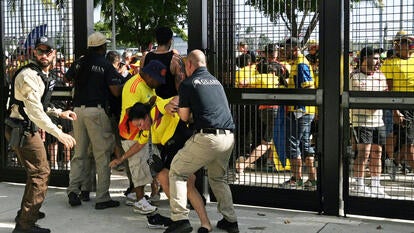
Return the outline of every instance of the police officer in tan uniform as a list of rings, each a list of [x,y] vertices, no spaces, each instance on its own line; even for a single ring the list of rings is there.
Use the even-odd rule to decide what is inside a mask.
[[[27,180],[24,193],[21,204],[21,207],[16,218],[16,226],[12,233],[49,233],[49,229],[38,227],[35,223],[39,217],[45,217],[44,213],[38,212],[44,200],[48,186],[50,170],[45,147],[42,139],[38,131],[39,127],[55,137],[68,148],[72,148],[76,143],[74,138],[68,134],[62,132],[52,121],[48,115],[52,115],[62,118],[76,121],[77,117],[74,112],[57,109],[48,107],[55,80],[49,78],[49,72],[52,66],[51,65],[56,55],[53,42],[50,38],[42,36],[36,40],[34,52],[34,61],[17,71],[13,81],[10,99],[9,117],[6,120],[6,136],[9,140],[9,147],[15,151],[27,174]]]

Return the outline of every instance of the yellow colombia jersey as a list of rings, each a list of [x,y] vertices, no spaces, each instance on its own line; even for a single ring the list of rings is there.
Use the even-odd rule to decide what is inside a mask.
[[[145,82],[139,74],[137,74],[128,80],[125,84],[122,91],[122,106],[120,119],[119,126],[119,132],[121,137],[128,140],[138,140],[139,129],[133,126],[131,122],[128,123],[128,118],[126,114],[126,110],[131,107],[137,102],[144,103],[148,102],[151,97],[156,95],[155,90],[151,89]]]
[[[397,57],[386,59],[381,67],[381,72],[385,75],[387,80],[392,80],[393,86],[391,91],[408,92],[414,92],[414,54],[410,58],[406,59],[402,59]]]
[[[255,75],[259,73],[257,72],[256,68],[256,65],[249,65],[251,66],[246,66],[236,71],[235,76],[235,87],[241,88],[246,87],[250,87],[250,84],[255,81],[254,80]]]
[[[165,106],[172,98],[167,99],[163,99],[157,96],[156,104],[151,110],[151,115],[152,123],[151,130],[152,144],[160,144],[165,145],[166,142],[173,136],[180,119],[177,113],[171,115],[165,112]],[[140,136],[138,141],[141,145],[148,141],[147,133]]]
[[[246,66],[237,71],[236,71],[235,75],[236,79],[235,86],[241,88],[278,88],[279,82],[278,77],[273,74],[269,73],[270,74],[261,74],[257,71],[256,66],[257,65],[249,65],[251,66]]]
[[[311,66],[303,54],[299,54],[296,60],[291,63],[291,69],[289,75],[288,84],[288,88],[295,88],[302,89],[306,88],[313,89],[315,88],[314,76],[313,71]],[[288,111],[297,111],[310,114],[315,114],[316,110],[316,106],[288,106]]]

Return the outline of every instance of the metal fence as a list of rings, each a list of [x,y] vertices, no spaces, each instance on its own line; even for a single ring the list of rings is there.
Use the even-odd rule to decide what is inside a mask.
[[[412,154],[401,149],[398,143],[409,145],[410,141],[403,137],[409,127],[397,124],[392,128],[392,120],[389,116],[390,111],[384,111],[384,119],[382,109],[411,109],[411,88],[404,91],[388,88],[388,82],[392,75],[383,70],[395,52],[395,35],[404,33],[411,37],[414,32],[413,2],[401,1],[399,5],[391,1],[345,1],[342,12],[345,20],[344,29],[344,48],[336,47],[336,51],[343,51],[343,57],[348,59],[341,59],[342,76],[334,77],[323,76],[319,71],[321,65],[334,67],[333,61],[323,59],[324,55],[319,52],[331,53],[328,49],[319,47],[324,41],[333,39],[328,32],[320,32],[322,14],[320,1],[274,1],[260,0],[258,1],[214,1],[213,9],[214,20],[209,28],[210,32],[214,39],[210,43],[214,56],[213,69],[226,88],[237,125],[236,135],[237,143],[228,177],[235,190],[236,201],[246,200],[248,196],[256,195],[258,191],[265,196],[268,191],[277,199],[278,195],[288,192],[292,199],[301,200],[299,196],[312,197],[316,194],[323,199],[325,194],[322,190],[335,185],[345,203],[345,213],[370,213],[366,205],[358,205],[367,198],[373,201],[380,200],[409,201],[396,204],[390,210],[396,206],[411,204],[414,199],[413,192]],[[290,118],[280,126],[280,109],[289,105],[308,105],[316,106],[315,118],[312,122],[310,143],[315,152],[311,158],[302,154],[302,161],[292,163],[288,153],[280,148],[292,144],[286,135],[295,120]],[[326,90],[326,79],[335,79],[343,102],[340,128],[344,147],[340,154],[326,154],[327,142],[323,133],[328,126],[322,113],[332,110],[324,108],[324,103],[330,101],[319,97],[332,90]],[[286,40],[293,36],[298,39],[298,55],[305,56],[313,72],[314,90],[305,90],[298,86],[285,86],[280,78],[283,74],[280,64],[289,72],[295,61],[288,57]],[[360,50],[366,46],[381,47],[385,50],[379,54],[378,67],[384,74],[384,83],[375,83],[376,87],[356,89],[352,87],[350,76],[359,70]],[[380,147],[373,147],[363,153],[357,149],[355,138],[365,137],[364,133],[370,133],[371,129],[356,128],[355,117],[361,114],[374,111],[377,107],[381,110],[372,114],[371,126],[386,125],[388,135],[381,142]],[[337,165],[320,163],[328,160],[327,156],[341,163],[340,167],[344,169],[339,183],[321,184],[322,178],[328,176],[326,167]],[[409,61],[400,72],[410,77],[413,66]],[[286,185],[286,181],[296,176],[296,181]],[[274,200],[272,206],[287,206]],[[389,215],[403,216],[397,210]],[[360,141],[360,150],[368,143]],[[414,218],[410,210],[407,218]],[[395,79],[402,78],[394,73]],[[385,88],[381,89],[379,85],[385,84]],[[407,86],[410,81],[404,81]]]
[[[395,46],[402,44],[401,36],[414,34],[414,3],[404,0],[397,4],[392,1],[345,1],[342,10],[344,24],[339,23],[342,16],[331,12],[321,12],[328,5],[327,1],[208,0],[207,25],[209,68],[223,84],[226,90],[236,124],[236,145],[228,173],[228,180],[232,185],[235,202],[248,204],[309,210],[334,214],[341,208],[350,213],[414,219],[414,212],[409,209],[414,199],[414,180],[410,137],[403,135],[411,132],[410,115],[406,115],[405,121],[394,126],[388,114],[394,110],[407,110],[400,113],[412,113],[414,96],[410,81],[402,82],[404,77],[412,78],[414,66],[411,58],[399,59]],[[4,59],[4,91],[8,90],[9,80],[15,70],[30,58],[33,38],[43,33],[56,38],[60,61],[55,64],[65,67],[73,60],[73,34],[72,16],[73,0],[59,1],[47,6],[36,0],[25,0],[14,6],[8,5],[8,1],[1,1]],[[366,46],[381,47],[389,52],[380,54],[379,61],[370,54],[369,59],[381,62],[379,70],[383,72],[386,81],[394,80],[394,89],[387,85],[388,91],[374,87],[363,89],[353,88],[351,75],[362,63],[360,50]],[[289,115],[289,106],[300,106],[315,107],[315,116],[309,128],[310,135],[307,142],[315,151],[302,155],[301,160],[292,161],[291,152],[287,153],[290,138],[286,137],[287,133],[298,126],[294,124],[304,116],[300,113],[290,114],[290,118],[280,118]],[[298,57],[307,64],[312,72],[312,88],[292,87],[285,73],[298,72],[288,50],[292,44],[285,41],[292,36],[298,39]],[[385,142],[374,150],[362,149],[367,144],[360,140],[372,132],[356,125],[354,119],[369,112],[374,126],[387,126],[385,130]],[[48,150],[52,168],[56,171],[66,171],[71,153],[58,147],[57,154],[55,149]],[[343,44],[327,43],[328,40],[341,40],[332,37],[326,28],[339,30],[344,27]],[[2,158],[2,166],[11,169],[18,166],[12,154],[4,152]],[[405,66],[399,70],[387,71],[386,67],[393,67],[399,62]],[[329,76],[329,69],[335,69],[342,75]],[[332,25],[327,25],[326,18],[335,19]],[[335,53],[334,60],[327,59],[329,53]],[[342,102],[340,107],[333,101],[340,98]],[[302,144],[297,147],[304,152],[306,147]],[[338,199],[344,202],[344,206],[338,206]],[[339,3],[330,3],[339,10]],[[8,104],[3,100],[4,106],[2,115]],[[342,140],[343,145],[337,145],[337,140]],[[380,196],[378,186],[384,192]],[[253,198],[259,193],[262,198]],[[340,136],[329,132],[340,132]]]
[[[345,210],[351,213],[364,214],[370,211],[375,212],[377,216],[387,216],[389,212],[405,218],[414,219],[414,211],[405,208],[406,204],[411,206],[414,199],[414,190],[413,157],[411,136],[412,108],[412,81],[414,77],[413,69],[414,59],[413,55],[414,49],[414,5],[412,1],[401,1],[365,1],[353,4],[349,9],[346,25],[349,30],[345,44],[345,57],[349,57],[344,62],[344,91],[349,97],[344,110],[344,130],[348,151],[344,161],[346,167],[344,181],[344,187],[348,189],[345,195],[347,201]],[[377,199],[385,201],[381,203],[382,207],[374,210],[370,207]]]
[[[3,61],[5,76],[4,74],[3,90],[8,93],[12,77],[18,69],[29,62],[33,55],[32,53],[36,39],[42,36],[47,36],[54,39],[57,52],[56,59],[53,64],[52,75],[57,81],[57,91],[52,98],[52,102],[55,106],[63,109],[67,109],[71,107],[70,98],[65,94],[59,93],[59,90],[63,90],[71,85],[63,81],[63,76],[74,58],[74,47],[73,4],[72,0],[65,0],[49,2],[34,0],[25,0],[21,1],[1,1],[2,19],[2,49],[4,54]],[[70,167],[70,159],[72,151],[64,148],[62,144],[57,142],[55,138],[45,133],[43,137],[44,139],[51,167],[54,170],[68,170]],[[10,169],[20,167],[15,154],[6,147],[6,152],[2,159],[4,167]],[[57,119],[53,119],[56,124],[66,132],[71,132],[71,123]],[[8,107],[7,99],[8,95],[6,93],[3,108],[4,113]]]
[[[235,184],[304,189],[304,185],[284,187],[283,183],[291,178],[291,171],[292,167],[289,160],[281,159],[275,144],[287,144],[282,135],[287,130],[286,125],[275,127],[279,107],[288,107],[281,104],[279,99],[272,99],[272,94],[280,91],[276,89],[288,88],[288,77],[291,70],[291,64],[296,59],[287,57],[286,48],[286,42],[293,34],[300,42],[298,46],[300,55],[315,58],[309,66],[312,73],[312,86],[308,89],[318,89],[318,54],[312,54],[311,50],[318,52],[319,25],[314,23],[317,14],[314,12],[310,14],[299,13],[297,18],[286,18],[286,13],[280,13],[284,10],[294,10],[294,4],[306,4],[294,1],[283,3],[279,1],[217,1],[215,11],[215,35],[214,50],[218,53],[217,57],[216,74],[227,87],[231,100],[233,113],[235,117],[237,128],[236,132],[237,144],[233,160],[237,178],[234,182]],[[309,168],[314,174],[315,152],[308,158],[303,157],[303,161],[307,160],[308,166],[303,166],[303,183],[308,180]],[[309,141],[313,148],[317,148],[317,121],[313,121],[312,130]],[[270,96],[252,96],[256,104],[243,93],[239,99],[235,93],[244,92],[266,93]],[[318,8],[316,1],[298,8],[308,7],[313,10]],[[316,190],[316,177],[311,177],[312,184],[307,189]],[[294,104],[304,104],[299,101]],[[305,33],[309,30],[313,33]],[[304,149],[303,144],[300,149]]]
[[[368,1],[359,3],[350,9],[349,58],[349,75],[346,76],[345,89],[350,91],[385,92],[392,91],[407,97],[406,93],[414,90],[410,81],[414,76],[412,72],[414,70],[412,53],[414,52],[414,4],[409,1],[400,1],[398,5],[390,1]],[[394,98],[394,109],[378,108],[373,108],[372,104],[367,104],[364,109],[350,109],[350,136],[352,148],[355,154],[349,157],[350,165],[349,169],[350,175],[350,195],[367,197],[378,196],[391,199],[414,200],[414,175],[412,170],[413,162],[413,155],[410,151],[412,142],[410,141],[411,115],[412,110],[408,109]],[[383,101],[388,102],[385,98],[373,97],[368,100],[379,104]],[[374,141],[368,141],[366,133],[370,134],[374,132]],[[401,120],[392,116],[397,114],[404,115]]]

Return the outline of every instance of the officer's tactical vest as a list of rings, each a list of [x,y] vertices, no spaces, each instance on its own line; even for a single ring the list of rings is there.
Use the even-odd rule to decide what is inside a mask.
[[[15,81],[16,77],[22,70],[27,68],[36,71],[38,76],[39,75],[42,79],[44,83],[45,87],[45,88],[44,92],[41,98],[41,101],[45,111],[47,111],[46,110],[50,103],[51,97],[56,81],[55,79],[50,78],[42,72],[41,68],[37,65],[33,63],[30,63],[26,65],[17,70],[13,76],[12,81],[12,83],[10,93],[9,99],[10,97],[9,106],[8,112],[10,116],[11,111],[11,107],[14,105],[19,105],[18,109],[20,114],[21,114],[28,125],[32,125],[30,120],[25,112],[23,108],[24,107],[24,103],[22,101],[16,100],[15,95],[14,86],[15,88]]]

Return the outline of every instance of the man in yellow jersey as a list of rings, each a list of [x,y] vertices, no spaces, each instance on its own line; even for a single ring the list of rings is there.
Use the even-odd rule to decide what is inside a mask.
[[[169,192],[169,172],[171,163],[175,155],[184,145],[187,140],[193,135],[194,131],[188,127],[186,123],[181,120],[176,112],[172,114],[168,113],[168,108],[177,108],[178,102],[175,97],[172,101],[171,98],[165,100],[159,97],[154,96],[149,103],[144,104],[140,103],[136,103],[129,109],[128,114],[130,120],[134,126],[143,130],[151,130],[151,143],[159,146],[164,168],[158,173],[156,177],[168,198],[170,197]],[[213,230],[207,214],[202,198],[195,185],[196,176],[192,173],[188,179],[187,186],[188,190],[187,194],[190,202],[200,219],[201,229],[197,232],[208,232]],[[157,214],[148,218],[148,224],[150,228],[154,228],[160,225],[167,226],[171,223],[170,219]],[[148,142],[148,137],[141,135],[138,141],[143,144]]]
[[[277,45],[273,44],[265,45],[265,52],[266,60],[262,60],[256,65],[254,65],[255,73],[245,74],[241,80],[244,83],[245,87],[256,88],[275,88],[284,87],[284,81],[288,76],[288,72],[284,66],[277,60],[278,56]],[[254,162],[266,153],[270,149],[272,144],[273,144],[274,122],[278,106],[276,105],[259,105],[258,109],[260,121],[260,137],[261,135],[260,145],[257,145],[250,153],[249,157],[245,158],[241,156],[236,161],[236,169],[239,173],[243,172],[244,168],[250,168],[254,166]],[[267,159],[267,169],[273,170],[274,164],[273,165],[272,153],[268,153],[269,155]],[[237,79],[237,72],[236,74],[236,81]]]
[[[307,188],[316,187],[316,172],[313,164],[315,151],[311,145],[310,136],[311,124],[315,116],[315,106],[297,106],[287,106],[286,127],[287,131],[286,138],[286,152],[291,164],[292,170],[292,177],[281,185],[283,187],[288,188],[305,186]],[[298,39],[293,36],[285,41],[284,46],[287,58],[291,64],[291,71],[288,80],[288,88],[307,89],[314,89],[315,87],[312,68],[304,55],[300,53],[299,48],[300,43]],[[304,184],[302,180],[302,156],[305,157],[305,162],[308,167],[310,167],[308,179]]]
[[[386,77],[389,91],[406,92],[414,92],[414,36],[404,33],[400,33],[394,40],[394,50],[395,54],[392,58],[385,60],[384,64],[382,65],[381,70]],[[414,110],[394,110],[393,113],[395,126],[394,127],[394,132],[399,131],[398,146],[400,154],[411,167],[414,167]],[[387,153],[389,157],[393,157],[393,153],[387,149]]]
[[[136,201],[132,204],[135,212],[143,214],[148,214],[156,211],[156,207],[151,205],[144,197],[144,189],[145,185],[151,183],[153,180],[147,161],[149,150],[147,144],[140,144],[138,141],[140,129],[132,125],[128,118],[127,109],[137,103],[147,103],[151,97],[155,95],[155,88],[165,82],[166,66],[157,60],[152,60],[136,75],[127,81],[123,87],[121,115],[119,125],[119,132],[121,137],[123,138],[122,145],[125,152],[120,159],[117,159],[111,162],[110,166],[112,166],[116,163],[120,163],[127,159],[130,167],[133,182],[135,187]]]

